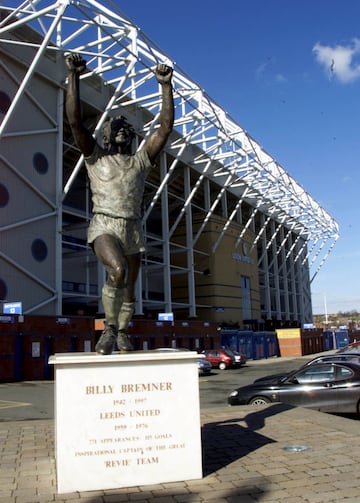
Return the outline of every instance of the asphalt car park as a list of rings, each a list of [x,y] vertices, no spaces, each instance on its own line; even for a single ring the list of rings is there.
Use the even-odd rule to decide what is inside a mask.
[[[290,360],[279,358],[255,361],[250,360],[243,366],[222,371],[214,367],[208,375],[199,375],[200,406],[204,409],[215,407],[227,406],[227,395],[234,387],[251,383],[256,379],[269,373],[282,372],[288,372],[303,363],[303,359]],[[0,421],[12,420],[49,419],[54,418],[54,381],[25,381],[27,382],[5,383],[0,384]]]
[[[201,409],[210,409],[216,407],[228,407],[227,396],[234,388],[253,383],[257,379],[271,374],[280,373],[285,374],[301,366],[314,357],[309,355],[305,357],[285,358],[272,358],[260,360],[248,360],[245,365],[222,371],[214,367],[208,375],[199,375],[199,383],[200,405]],[[0,384],[0,421],[14,420],[49,419],[54,418],[54,383],[50,381],[32,381],[30,382],[6,383]]]

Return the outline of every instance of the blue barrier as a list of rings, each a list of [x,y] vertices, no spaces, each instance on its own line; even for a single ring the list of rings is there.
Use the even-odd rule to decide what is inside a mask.
[[[245,331],[234,329],[221,329],[220,336],[221,346],[227,347],[245,355],[247,359],[262,359],[279,355],[279,346],[276,333],[274,332],[261,332]]]
[[[349,344],[349,340],[348,331],[346,330],[343,330],[339,331],[335,331],[335,336],[336,348],[342,348],[348,345]]]
[[[328,330],[323,332],[324,340],[324,350],[326,351],[334,349],[334,334],[332,331]]]

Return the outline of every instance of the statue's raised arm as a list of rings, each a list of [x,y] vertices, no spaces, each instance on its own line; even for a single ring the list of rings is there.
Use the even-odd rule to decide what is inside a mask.
[[[88,156],[92,154],[95,144],[95,140],[83,123],[81,114],[80,91],[79,86],[80,76],[86,69],[86,62],[79,54],[68,54],[65,59],[68,71],[68,81],[65,105],[66,109],[66,114],[76,143],[83,155]]]
[[[156,68],[155,74],[158,82],[161,86],[162,90],[162,105],[159,119],[160,127],[156,129],[146,142],[145,147],[151,161],[153,162],[164,146],[173,128],[174,120],[174,103],[173,99],[172,76],[173,72],[172,68],[164,64],[159,64]]]

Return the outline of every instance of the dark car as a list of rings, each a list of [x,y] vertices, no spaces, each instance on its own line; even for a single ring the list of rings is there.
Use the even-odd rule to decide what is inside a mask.
[[[320,363],[331,362],[338,362],[342,361],[347,362],[356,363],[360,364],[360,352],[358,353],[336,353],[328,355],[319,356],[305,363],[300,369],[293,371],[285,373],[281,373],[263,377],[256,379],[254,383],[262,381],[277,380],[287,377],[289,377],[295,372],[299,371],[299,370],[308,366]]]
[[[235,358],[235,362],[236,366],[246,365],[247,360],[246,356],[235,350],[231,349],[231,352],[234,354]]]
[[[360,403],[360,365],[348,362],[334,363],[329,362],[306,366],[284,378],[258,382],[235,389],[228,396],[228,404],[233,405],[244,405],[248,404],[259,405],[275,402],[279,402],[315,409],[320,411],[338,413],[359,413]]]
[[[360,341],[356,341],[338,350],[337,353],[350,353],[354,352],[356,353],[360,353]]]
[[[220,370],[224,370],[227,368],[236,366],[235,355],[231,351],[224,349],[214,349],[212,350],[205,350],[200,354],[204,355],[205,359],[209,361],[213,367],[219,368]]]
[[[210,362],[202,355],[199,355],[198,360],[198,367],[199,375],[206,375],[210,374],[212,370],[212,366]]]
[[[198,371],[199,375],[211,374],[212,367],[211,363],[206,360],[203,356],[204,355],[199,355],[197,359],[198,367]],[[187,348],[168,348],[164,347],[166,348],[156,348],[155,351],[162,352],[172,352],[189,351],[189,349]]]

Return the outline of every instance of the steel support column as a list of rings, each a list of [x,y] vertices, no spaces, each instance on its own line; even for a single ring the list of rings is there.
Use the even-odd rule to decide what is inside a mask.
[[[56,313],[58,316],[62,314],[62,279],[63,275],[62,268],[62,215],[63,172],[63,112],[64,92],[60,87],[57,93],[57,123],[58,133],[56,137],[56,208],[56,225],[55,248],[55,265],[56,271],[55,275],[56,293]]]
[[[289,300],[288,277],[288,270],[286,262],[286,258],[285,247],[281,245],[281,252],[279,256],[281,257],[282,276],[283,280],[284,311],[285,317],[285,321],[290,320],[290,311]],[[280,228],[280,240],[282,244],[284,241],[284,229],[282,225]]]
[[[185,214],[186,222],[186,235],[187,257],[187,266],[188,270],[187,274],[188,282],[188,290],[189,312],[189,317],[196,317],[196,307],[195,284],[195,280],[194,276],[195,272],[194,267],[194,258],[193,237],[192,214],[192,210],[191,205],[187,205]],[[190,177],[190,169],[187,165],[184,169],[184,183],[185,199],[187,199],[189,195],[191,190]]]
[[[162,228],[162,239],[163,261],[163,274],[164,290],[165,312],[172,312],[171,281],[171,263],[170,246],[169,223],[168,191],[168,186],[165,184],[161,194],[161,206]],[[160,165],[161,181],[165,178],[167,170],[166,153],[162,152],[160,159]]]
[[[273,294],[275,301],[275,315],[277,320],[281,320],[282,316],[281,315],[282,310],[281,307],[280,291],[279,272],[279,257],[277,254],[276,240],[272,240],[272,253],[274,258],[273,267],[273,275],[274,281],[273,290]],[[271,223],[271,234],[275,234],[275,225],[273,221]]]

